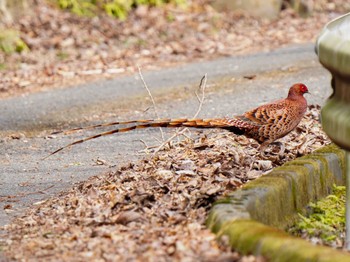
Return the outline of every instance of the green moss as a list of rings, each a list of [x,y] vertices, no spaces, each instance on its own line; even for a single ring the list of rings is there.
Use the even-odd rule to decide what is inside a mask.
[[[310,203],[308,215],[304,216],[299,213],[300,219],[290,230],[293,234],[298,235],[303,235],[307,234],[308,238],[314,237],[321,238],[325,244],[334,245],[336,240],[337,242],[344,240],[340,236],[344,235],[345,225],[345,200],[346,190],[344,186],[333,186],[333,194],[328,196],[324,199],[315,203]]]
[[[220,236],[227,235],[232,247],[243,254],[260,254],[272,261],[349,261],[349,255],[326,247],[314,246],[301,239],[297,239],[279,230],[267,226],[262,223],[282,228],[299,218],[298,212],[305,214],[305,208],[309,202],[327,195],[332,189],[332,183],[342,184],[346,181],[343,173],[339,180],[338,172],[344,173],[344,165],[339,168],[339,163],[344,163],[345,159],[344,152],[334,145],[330,145],[309,155],[290,162],[281,167],[275,169],[269,174],[247,184],[243,188],[232,193],[230,197],[223,200],[220,204],[213,207],[208,219],[208,226]],[[334,209],[333,215],[339,214],[330,204],[326,202],[325,206]],[[331,196],[326,199],[335,200],[343,207],[338,198]],[[245,219],[249,216],[257,221]],[[342,189],[342,187],[337,187],[332,190]],[[330,221],[334,219],[325,219]]]
[[[67,53],[62,51],[58,51],[60,52],[57,52],[56,56],[61,60],[65,60],[69,58],[71,56]]]
[[[206,220],[206,226],[211,229],[214,233],[216,233],[221,229],[222,225],[222,221],[219,216],[223,214],[224,213],[223,210],[218,210],[219,205],[217,205],[213,207],[210,212],[207,219]]]
[[[346,253],[337,251],[330,248],[319,246],[315,246],[303,240],[292,237],[278,229],[272,228],[252,220],[237,220],[225,224],[220,232],[219,237],[225,235],[229,237],[229,242],[232,248],[243,254],[250,254],[261,255],[265,257],[270,261],[349,261],[350,255]]]
[[[344,171],[345,163],[345,151],[341,149],[336,145],[334,144],[330,144],[330,145],[323,147],[315,151],[314,154],[321,153],[325,153],[330,154],[328,153],[333,153],[337,155],[341,165],[341,167]]]
[[[268,175],[253,181],[242,189],[245,190],[258,191],[253,193],[256,197],[254,204],[248,207],[249,211],[253,218],[264,223],[282,228],[291,223],[296,219],[294,218],[296,211],[300,210],[310,201],[308,191],[307,175],[310,171],[310,169],[304,166],[294,166],[289,165],[282,168],[277,168]],[[266,189],[265,190],[260,198],[258,193],[263,191],[262,189]]]
[[[279,177],[271,176],[271,172],[269,175],[263,176],[249,183],[244,185],[242,189],[243,190],[245,191],[253,189],[261,189],[275,187],[279,187],[284,185],[285,183],[284,179],[283,177]]]
[[[26,44],[20,37],[19,32],[14,30],[7,29],[5,30],[1,30],[0,37],[0,50],[6,54],[10,54],[16,52],[21,52],[29,50],[28,46]]]
[[[325,196],[331,192],[333,183],[341,184],[345,181],[337,181],[336,176],[337,169],[341,172],[337,164],[337,159],[333,157],[339,155],[331,153],[329,149],[333,149],[338,150],[338,147],[330,146],[319,153],[303,157],[290,162],[281,167],[276,168],[269,174],[247,184],[240,190],[234,191],[230,197],[218,201],[217,204],[224,204],[231,205],[237,209],[238,213],[245,214],[242,210],[249,213],[251,218],[266,224],[280,228],[284,228],[289,225],[293,224],[299,218],[297,213],[305,213],[305,207],[310,202]]]
[[[64,9],[68,9],[73,13],[82,16],[89,16],[91,17],[96,15],[97,7],[97,1],[93,0],[56,0],[56,1],[60,8]]]
[[[335,183],[343,184],[345,180],[337,181],[336,176],[333,172],[337,172],[335,168],[329,166],[330,160],[325,153],[320,154],[311,155],[300,158],[285,164],[284,166],[277,168],[267,176],[256,180],[243,189],[249,190],[265,188],[269,188],[270,192],[266,193],[264,198],[258,198],[255,203],[254,207],[249,210],[253,218],[264,223],[281,228],[294,222],[298,217],[295,213],[304,211],[307,204],[328,194],[332,191],[332,185]]]
[[[303,165],[307,164],[312,165],[315,171],[314,175],[315,177],[314,181],[318,181],[315,189],[316,190],[315,194],[319,194],[323,192],[323,195],[326,188],[326,177],[327,179],[331,176],[328,165],[328,161],[322,156],[309,155],[304,157],[298,161],[295,162],[296,165]]]
[[[287,163],[286,166],[289,166],[293,169],[299,170],[299,174],[303,174],[303,181],[302,183],[304,192],[306,192],[308,196],[307,200],[303,201],[303,205],[312,200],[320,196],[323,196],[329,193],[329,188],[335,180],[333,175],[329,168],[327,159],[323,156],[319,156],[309,155],[293,161],[291,163]],[[299,183],[297,187],[300,187]]]
[[[170,3],[181,7],[185,7],[187,2],[186,0],[51,0],[56,1],[60,8],[67,9],[76,14],[82,16],[95,16],[98,12],[103,11],[109,15],[117,18],[121,20],[125,20],[132,9],[140,5],[156,6],[160,6],[164,4]]]
[[[306,166],[305,162],[304,165],[299,165],[295,164],[291,165],[287,164],[282,167],[277,171],[281,172],[284,172],[286,176],[290,176],[292,183],[293,196],[295,200],[295,209],[301,208],[303,205],[304,199],[309,197],[309,195],[304,193],[309,193],[308,186],[308,174],[312,172],[312,169]],[[302,192],[305,194],[300,194]],[[308,200],[306,200],[307,204]]]

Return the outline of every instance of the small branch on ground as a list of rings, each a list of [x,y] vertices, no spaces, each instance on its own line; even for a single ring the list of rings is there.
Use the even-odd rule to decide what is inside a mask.
[[[16,196],[18,197],[22,197],[30,195],[41,194],[49,194],[46,191],[54,187],[54,185],[51,185],[41,190],[34,191],[34,192],[20,193]]]
[[[148,87],[143,77],[141,70],[141,69],[138,65],[138,71],[139,75],[144,87],[147,91],[149,96],[151,99],[153,106],[157,119],[160,119],[157,109],[156,104],[154,100],[153,96]],[[162,129],[163,128],[159,127],[160,133],[161,131],[162,141],[166,140],[165,139],[164,134]]]
[[[198,95],[197,90],[195,93],[197,98],[199,102],[199,105],[197,110],[193,118],[197,118],[202,108],[205,98],[205,91],[207,80],[207,74],[205,74],[202,78],[199,85],[198,90],[201,92],[201,96]],[[159,146],[154,152],[154,154],[158,152],[167,144],[175,138],[181,135],[185,135],[183,134],[189,129],[187,128],[179,128],[181,129],[177,130],[175,134],[170,137]]]
[[[201,93],[201,97],[200,98],[197,92],[197,90],[195,93],[198,100],[199,104],[197,111],[193,117],[193,118],[197,118],[202,108],[203,102],[204,104],[205,96],[205,91],[207,80],[207,74],[205,74],[202,78],[199,85],[198,89]]]

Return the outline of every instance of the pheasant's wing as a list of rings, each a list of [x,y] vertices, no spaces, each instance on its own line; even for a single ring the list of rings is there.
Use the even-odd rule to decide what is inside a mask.
[[[264,125],[274,123],[281,120],[286,117],[286,107],[285,100],[280,100],[275,102],[263,105],[250,111],[246,112],[243,116],[239,117],[241,119],[247,120],[259,125]]]

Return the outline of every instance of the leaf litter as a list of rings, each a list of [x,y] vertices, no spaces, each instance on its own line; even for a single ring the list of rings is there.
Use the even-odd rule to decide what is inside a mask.
[[[230,249],[225,238],[219,241],[205,226],[205,220],[213,202],[252,180],[269,173],[271,169],[295,158],[310,153],[316,149],[330,143],[326,135],[321,129],[318,119],[320,107],[312,105],[297,129],[280,141],[284,146],[284,153],[280,154],[280,145],[271,145],[262,156],[258,150],[258,144],[253,140],[221,130],[213,130],[201,132],[192,131],[193,138],[186,137],[171,142],[158,153],[146,155],[141,161],[126,164],[114,172],[94,177],[75,186],[70,190],[34,206],[24,215],[15,219],[13,223],[4,227],[7,232],[7,239],[1,244],[5,255],[13,259],[27,261],[183,261],[266,261],[263,257],[243,256]]]

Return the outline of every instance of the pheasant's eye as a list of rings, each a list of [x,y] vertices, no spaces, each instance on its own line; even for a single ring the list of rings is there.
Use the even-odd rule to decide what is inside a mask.
[[[300,87],[300,91],[303,93],[307,93],[308,92],[308,88],[303,84],[301,84]]]

